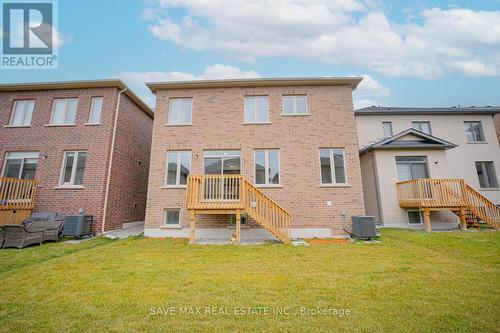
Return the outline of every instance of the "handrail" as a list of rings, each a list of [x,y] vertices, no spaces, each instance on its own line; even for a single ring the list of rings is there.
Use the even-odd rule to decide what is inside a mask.
[[[33,209],[37,186],[37,182],[33,180],[28,180],[2,177],[0,180],[0,210],[27,209]]]
[[[186,208],[189,210],[241,210],[283,242],[290,243],[291,216],[288,212],[241,175],[189,175],[187,181]]]
[[[397,195],[399,203],[402,208],[465,208],[495,229],[500,229],[500,208],[495,205],[481,194],[465,183],[463,179],[428,179],[426,178],[400,182],[396,183]]]

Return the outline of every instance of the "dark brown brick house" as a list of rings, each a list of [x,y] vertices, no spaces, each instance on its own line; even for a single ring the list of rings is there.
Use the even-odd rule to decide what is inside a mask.
[[[34,179],[39,182],[34,211],[55,211],[65,214],[76,214],[80,212],[94,215],[94,231],[120,229],[125,222],[143,221],[145,213],[153,119],[153,111],[120,80],[99,80],[46,83],[14,84],[0,84],[0,176],[17,178]]]

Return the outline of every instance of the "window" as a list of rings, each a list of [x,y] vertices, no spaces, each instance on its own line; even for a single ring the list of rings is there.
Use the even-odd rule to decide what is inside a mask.
[[[392,123],[390,122],[384,122],[382,123],[383,127],[383,136],[385,137],[389,137],[393,136]]]
[[[100,124],[101,112],[103,104],[103,97],[93,97],[92,100],[91,105],[91,109],[88,122],[90,124]]]
[[[340,149],[320,149],[320,156],[321,178],[321,184],[345,184],[346,182],[345,159],[344,154],[344,150]]]
[[[62,172],[61,178],[60,185],[65,186],[81,186],[83,183],[83,178],[86,160],[87,153],[82,151],[79,152],[75,151],[69,151],[64,153],[63,167]]]
[[[180,210],[178,209],[167,209],[165,210],[164,221],[164,225],[167,226],[179,226],[180,224]]]
[[[269,122],[268,101],[268,96],[248,96],[244,98],[244,123],[264,123]]]
[[[424,178],[428,178],[426,158],[425,156],[418,156],[414,157],[410,156],[406,156],[402,157],[396,157],[396,163],[399,181],[403,181]]]
[[[475,162],[477,174],[479,179],[480,187],[483,188],[498,188],[498,184],[494,168],[494,163],[491,161],[482,161],[480,162]]]
[[[35,176],[38,158],[38,152],[8,152],[6,156],[2,173],[4,177],[11,178],[26,179],[33,180]]]
[[[75,125],[75,121],[78,99],[55,99],[53,104],[53,108],[51,118],[51,125]]]
[[[485,141],[484,134],[482,128],[481,122],[479,121],[466,121],[468,122],[464,122],[465,132],[466,132],[467,142],[471,143],[472,142],[483,142]]]
[[[408,223],[411,224],[422,224],[422,220],[420,211],[409,211],[407,212],[408,216]]]
[[[241,155],[240,151],[234,150],[228,151],[205,151],[204,156],[204,170],[205,174],[241,174]]]
[[[289,96],[283,96],[283,114],[286,115],[301,115],[308,114],[307,101],[307,96],[303,95],[291,95]]]
[[[412,124],[412,128],[424,133],[431,135],[431,127],[430,122],[426,121],[413,121]]]
[[[280,185],[280,169],[279,150],[256,150],[254,158],[255,158],[255,184],[264,185]]]
[[[192,98],[171,98],[169,102],[168,124],[173,125],[190,125],[192,122]]]
[[[19,100],[14,102],[10,120],[9,125],[12,126],[27,126],[31,125],[31,121],[34,108],[34,100]]]
[[[167,159],[166,182],[166,186],[182,186],[187,184],[187,178],[190,172],[191,164],[191,151],[172,151],[167,153]]]

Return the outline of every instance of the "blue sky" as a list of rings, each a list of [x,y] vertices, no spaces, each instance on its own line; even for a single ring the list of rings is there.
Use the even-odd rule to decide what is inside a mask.
[[[59,0],[59,30],[63,43],[59,50],[59,68],[55,70],[0,70],[0,83],[110,78],[121,77],[141,96],[150,103],[154,100],[142,83],[146,81],[235,77],[256,77],[335,76],[363,75],[366,79],[354,96],[357,107],[375,104],[405,106],[500,105],[500,0],[424,1],[340,0],[248,1],[238,0],[84,0]]]

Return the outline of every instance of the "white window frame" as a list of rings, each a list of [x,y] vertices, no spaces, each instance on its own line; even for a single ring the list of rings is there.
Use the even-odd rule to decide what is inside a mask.
[[[104,97],[102,96],[93,96],[91,100],[91,106],[88,120],[87,125],[100,125],[101,123],[102,111],[104,104]],[[92,122],[92,117],[94,109],[94,104],[96,99],[100,99],[102,101],[101,104],[101,108],[99,111],[99,117],[98,122]]]
[[[8,127],[27,127],[31,126],[33,113],[34,113],[35,104],[35,100],[29,99],[25,100],[15,100],[13,104],[10,118]],[[24,108],[22,112],[22,119],[21,124],[13,124],[15,112],[18,103],[22,103],[23,101],[25,104]],[[26,119],[27,108],[30,102],[33,102],[33,109],[30,116],[29,121],[26,125],[25,123]]]
[[[408,225],[422,225],[423,223],[423,219],[422,212],[419,210],[407,210],[407,221]],[[410,219],[409,214],[411,212],[418,212],[419,214],[419,218],[420,222],[418,223],[410,223]]]
[[[83,188],[83,178],[82,180],[82,184],[80,185],[74,185],[74,183],[76,175],[76,169],[78,161],[79,153],[86,153],[86,166],[87,164],[88,152],[84,150],[80,150],[76,151],[64,151],[60,175],[59,186],[59,187],[82,188]],[[72,169],[69,183],[64,183],[64,174],[66,167],[66,155],[69,153],[74,153],[75,157],[73,161]]]
[[[208,156],[208,158],[221,158],[221,169],[222,173],[220,174],[224,175],[224,160],[228,158],[235,157],[239,157],[240,159],[240,175],[243,169],[243,160],[241,152],[241,150],[234,149],[220,150],[212,149],[208,149],[210,150],[204,150],[203,153],[203,173],[205,176],[205,159],[207,158],[206,153],[207,152],[219,151],[224,152],[239,152],[239,155],[233,154],[235,155],[229,155],[231,154],[226,155],[222,154],[220,155],[216,155]]]
[[[393,132],[392,122],[390,121],[383,121],[382,123],[383,137],[387,138],[388,137],[392,137],[394,135]],[[390,135],[386,135],[385,130],[385,125],[388,124],[389,126],[390,131]]]
[[[489,190],[494,189],[492,190],[498,189],[499,184],[498,183],[499,182],[496,173],[495,166],[495,162],[490,160],[489,161],[483,160],[479,161],[474,161],[475,171],[476,169],[476,174],[478,178],[478,183],[481,190]],[[482,187],[480,183],[479,175],[477,173],[477,166],[478,162],[481,166],[481,169],[484,175],[488,175],[485,179],[488,183],[486,187]],[[495,181],[497,182],[496,186],[492,186],[492,184],[489,184],[489,175],[486,168],[485,163],[490,163],[492,164],[493,176]]]
[[[432,135],[432,128],[431,123],[430,121],[422,120],[423,121],[415,120],[417,121],[412,121],[412,128],[426,134],[431,135]],[[427,133],[421,130],[421,124],[424,123],[428,124],[429,129],[429,133]],[[415,124],[419,124],[419,128],[415,128],[414,125]]]
[[[466,142],[470,144],[479,143],[483,143],[487,142],[486,139],[485,133],[481,121],[477,121],[473,120],[471,121],[464,121],[464,131],[466,139]],[[467,136],[467,130],[465,127],[466,124],[470,124],[472,123],[478,123],[479,125],[480,132],[482,139],[483,140],[475,140],[469,141],[468,137]],[[474,139],[474,134],[473,137]]]
[[[181,218],[182,210],[179,208],[165,208],[164,211],[163,222],[161,228],[180,228],[181,226]],[[179,215],[178,223],[176,224],[168,224],[167,222],[167,218],[168,214],[166,213],[169,211],[178,211]]]
[[[189,174],[191,174],[192,162],[192,152],[188,150],[184,150],[180,151],[171,150],[166,152],[165,178],[164,179],[164,187],[173,188],[186,188],[188,184],[182,185],[180,183],[181,159],[182,153],[189,153]],[[177,167],[176,172],[176,180],[175,184],[167,184],[168,170],[168,154],[171,153],[176,153],[177,157],[176,162]]]
[[[22,176],[25,160],[30,159],[37,159],[37,168],[38,166],[39,152],[6,152],[3,165],[2,168],[1,176],[5,178],[5,170],[7,165],[7,161],[13,159],[22,159],[22,165],[21,167],[17,178],[20,179],[21,174]],[[16,154],[19,156],[17,157],[9,157],[9,154]]]
[[[181,126],[192,125],[193,119],[193,98],[191,97],[173,97],[169,99],[168,111],[167,116],[167,125],[170,126]],[[191,120],[188,124],[183,122],[185,109],[184,111],[184,103],[182,102],[181,104],[182,106],[180,118],[180,122],[173,123],[171,118],[172,102],[175,100],[181,100],[183,101],[188,99],[191,100],[191,104],[190,102],[191,107],[190,114],[191,112],[190,119]]]
[[[76,121],[78,109],[78,98],[55,98],[53,101],[50,123],[51,126],[61,126],[76,125]],[[60,124],[55,124],[54,121],[54,114],[56,105],[58,101],[64,101],[66,102],[65,106],[64,115],[64,121],[66,121],[67,112],[68,112],[69,101],[70,101],[75,99],[76,103],[75,118],[73,122],[74,123],[68,123],[64,122]]]
[[[281,158],[280,149],[255,149],[254,152],[254,185],[257,187],[280,187],[281,185]],[[269,183],[269,152],[271,151],[277,151],[278,153],[278,167],[279,181],[277,184]],[[257,184],[256,181],[256,153],[258,152],[264,152],[265,166],[265,183],[261,184]]]
[[[318,148],[319,173],[320,181],[320,186],[324,187],[339,186],[349,186],[348,178],[347,165],[346,157],[345,148]],[[330,163],[331,175],[332,183],[323,183],[322,177],[321,166],[321,150],[328,150],[329,152]],[[343,157],[343,162],[345,181],[344,183],[337,183],[336,181],[334,165],[334,151],[342,151]]]
[[[296,95],[282,95],[282,115],[285,116],[299,116],[310,115],[308,107],[308,99],[306,94],[298,94]],[[297,97],[304,97],[305,99],[305,106],[306,112],[304,113],[297,113]],[[285,98],[289,98],[290,96],[292,99],[292,113],[285,113]]]
[[[269,97],[266,95],[258,95],[254,96],[244,96],[244,106],[243,123],[246,124],[265,124],[270,123],[269,116]],[[262,99],[260,98],[265,98],[267,102],[266,105],[267,105],[266,114],[266,119],[262,121],[258,121],[259,109],[259,99]],[[253,121],[247,121],[245,118],[246,112],[247,112],[246,108],[247,102],[246,104],[247,99],[252,100],[254,100]]]

